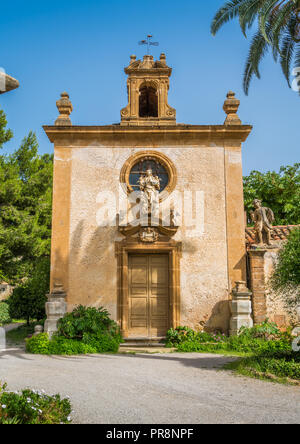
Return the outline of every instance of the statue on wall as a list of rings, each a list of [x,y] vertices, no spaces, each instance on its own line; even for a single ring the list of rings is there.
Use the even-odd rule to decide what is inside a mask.
[[[250,212],[251,219],[255,222],[256,241],[260,245],[267,244],[269,247],[271,244],[271,238],[272,224],[275,219],[273,211],[269,208],[262,206],[262,201],[258,199],[253,200],[253,204],[255,211]]]
[[[147,169],[147,170],[145,175],[141,176],[138,182],[142,196],[141,197],[141,210],[143,215],[147,215],[153,212],[157,208],[159,200],[159,193],[161,185],[160,184],[160,180],[158,176],[154,176],[151,168]]]

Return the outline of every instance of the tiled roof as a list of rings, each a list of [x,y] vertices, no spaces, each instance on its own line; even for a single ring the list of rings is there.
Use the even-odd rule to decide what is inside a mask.
[[[300,225],[287,225],[285,226],[274,226],[271,233],[272,240],[278,242],[287,240],[288,237],[292,230],[296,228],[300,228]],[[254,227],[248,227],[247,226],[245,236],[246,234],[246,242],[247,246],[251,246],[250,245],[255,243],[255,234]]]

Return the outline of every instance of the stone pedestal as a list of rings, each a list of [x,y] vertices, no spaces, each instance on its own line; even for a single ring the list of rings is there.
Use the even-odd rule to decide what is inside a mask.
[[[47,334],[48,333],[50,338],[57,330],[57,324],[58,320],[62,318],[66,314],[67,310],[66,295],[61,285],[55,285],[52,293],[48,294],[48,301],[46,304],[46,311],[47,319],[45,323],[44,330]]]
[[[238,335],[241,327],[245,327],[249,328],[253,327],[252,310],[251,296],[252,294],[246,286],[246,282],[237,282],[236,286],[233,290],[232,294],[231,309],[232,316],[230,322],[230,335]]]

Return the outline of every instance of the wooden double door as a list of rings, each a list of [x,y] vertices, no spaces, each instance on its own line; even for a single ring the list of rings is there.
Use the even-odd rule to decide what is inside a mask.
[[[128,336],[132,338],[158,338],[165,337],[166,333],[169,328],[169,258],[168,254],[133,254],[129,256],[129,271],[128,275],[129,279],[129,317],[128,328],[129,326]]]

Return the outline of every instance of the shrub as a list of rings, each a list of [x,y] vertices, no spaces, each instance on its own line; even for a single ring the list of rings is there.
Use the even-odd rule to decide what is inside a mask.
[[[249,353],[253,353],[261,355],[270,356],[290,351],[292,338],[289,332],[281,333],[276,324],[266,321],[251,328],[242,328],[239,336],[234,336],[228,337],[223,334],[217,333],[212,334],[201,332],[196,332],[187,327],[181,327],[169,330],[167,337],[167,346],[173,346],[177,347],[178,351],[185,352],[219,352],[224,351],[228,352]]]
[[[61,399],[60,395],[50,396],[38,391],[30,390],[24,390],[20,393],[6,391],[6,384],[2,385],[0,383],[0,424],[68,424],[72,421],[70,417],[71,411],[71,407],[69,399]]]
[[[11,320],[9,313],[9,306],[7,303],[3,302],[1,303],[0,304],[0,325],[2,324],[6,324],[10,322]]]
[[[49,354],[49,337],[47,333],[42,333],[37,336],[33,336],[29,339],[26,339],[26,351],[33,354]]]
[[[203,343],[216,342],[221,342],[225,340],[226,336],[220,333],[214,333],[212,334],[204,332],[197,332],[188,327],[184,326],[180,326],[175,329],[171,329],[167,332],[166,343],[166,347],[175,347],[181,344],[189,342]]]
[[[110,319],[110,316],[107,310],[102,307],[99,308],[87,307],[80,305],[74,309],[71,313],[66,314],[58,323],[58,333],[68,339],[77,339],[87,341],[91,338],[100,334],[106,333],[112,336],[119,336],[119,328],[116,322]]]
[[[63,336],[69,339],[84,339],[84,336],[89,335],[95,335],[106,332],[112,335],[119,335],[119,328],[116,322],[110,319],[108,311],[103,308],[85,307],[83,305],[79,305],[71,313],[67,313],[58,323],[58,333]]]
[[[249,353],[254,353],[260,355],[272,356],[277,353],[287,352],[291,350],[291,343],[286,340],[267,340],[260,338],[253,338],[241,335],[242,336],[234,336],[230,337],[225,340],[214,343],[202,343],[196,340],[183,342],[177,346],[178,351],[183,352],[220,352],[224,351],[228,352]]]
[[[104,308],[88,308],[83,306],[79,306],[73,310],[73,312],[65,315],[58,323],[58,332],[50,340],[46,333],[35,336],[26,341],[26,350],[31,353],[38,354],[61,355],[92,354],[95,353],[104,353],[109,352],[116,353],[122,340],[117,323],[110,319],[109,314]]]
[[[247,328],[243,327],[240,330],[240,335],[245,336],[247,336],[251,338],[263,338],[267,340],[270,339],[279,338],[281,334],[280,330],[276,324],[271,322],[267,319],[264,322],[251,328]]]
[[[271,287],[276,291],[281,291],[287,305],[297,306],[300,302],[300,229],[295,229],[290,233],[288,240],[281,250],[278,257],[278,261],[271,279]],[[295,296],[290,299],[290,292],[285,290],[287,289],[295,289]]]
[[[116,339],[106,334],[100,335],[91,339],[87,344],[83,341],[71,339],[67,339],[64,337],[54,335],[50,341],[47,333],[43,333],[26,340],[26,351],[33,354],[54,355],[72,355],[89,354],[104,353],[108,352],[115,353],[118,351],[120,342]]]

